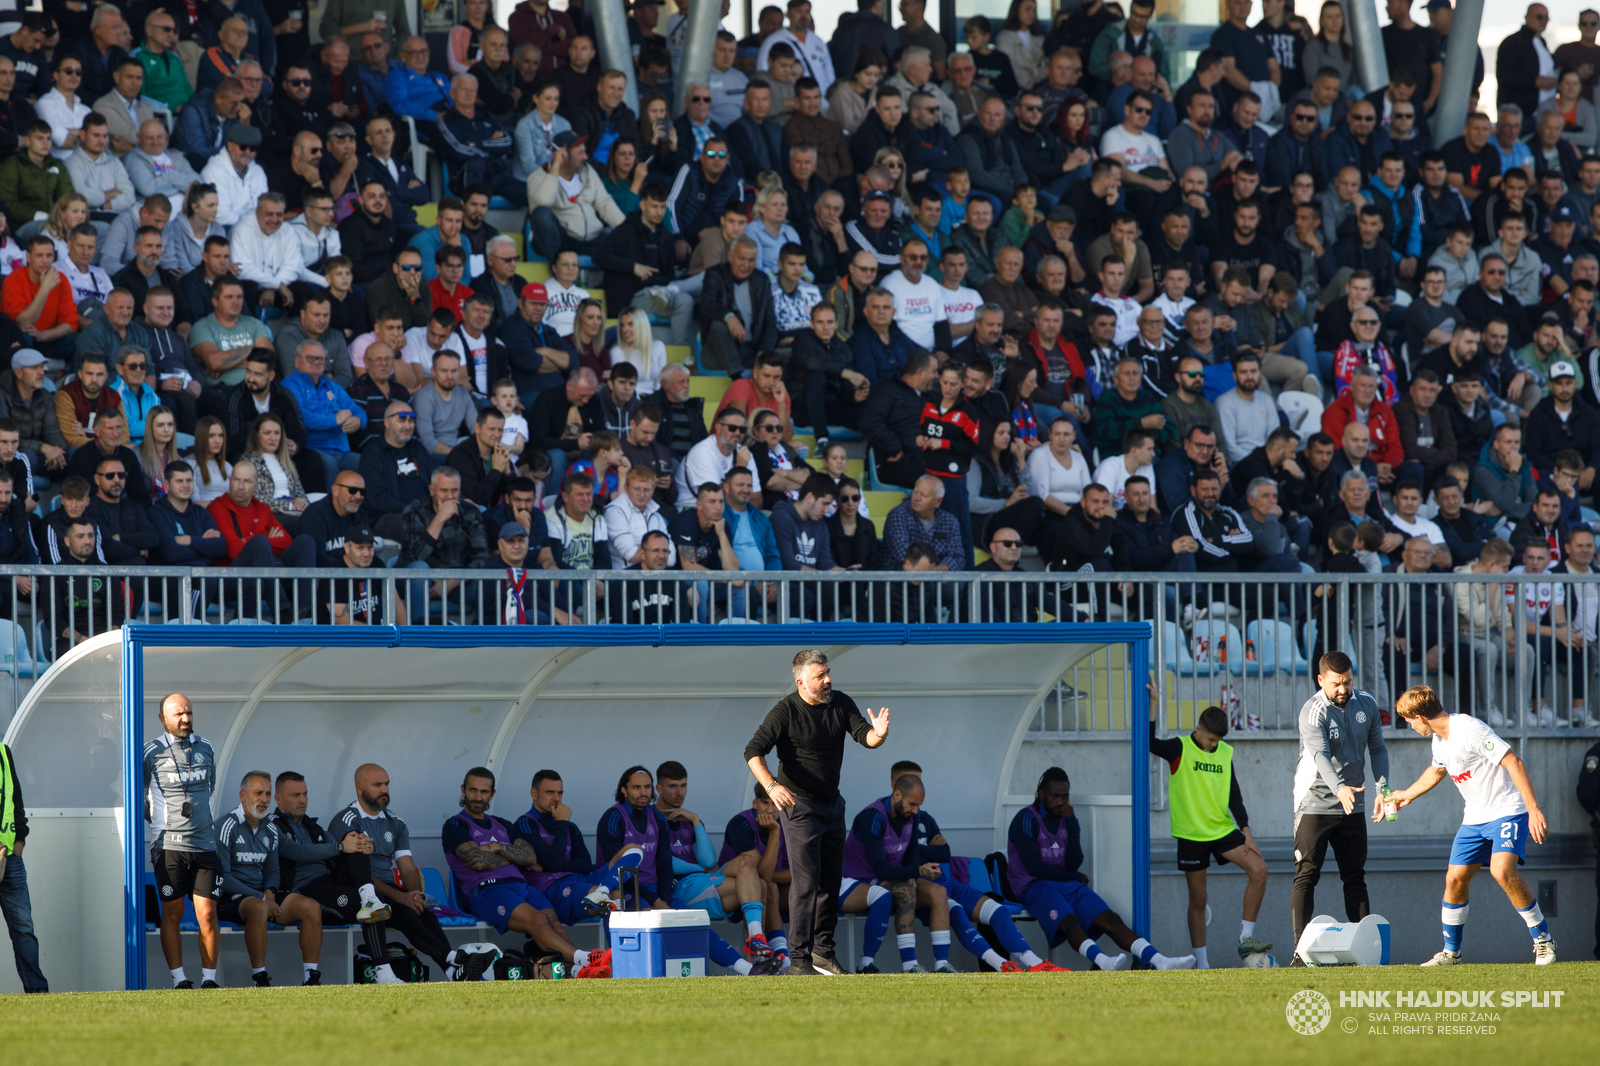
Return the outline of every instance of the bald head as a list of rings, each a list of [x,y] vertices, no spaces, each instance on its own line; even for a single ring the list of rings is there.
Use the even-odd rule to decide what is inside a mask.
[[[384,768],[374,763],[366,763],[357,767],[354,776],[354,781],[359,801],[366,811],[375,814],[387,808],[389,801],[389,776]]]
[[[187,697],[178,693],[172,693],[163,698],[160,707],[159,718],[164,729],[173,736],[182,739],[190,735],[193,727],[192,719],[193,713],[191,704]]]

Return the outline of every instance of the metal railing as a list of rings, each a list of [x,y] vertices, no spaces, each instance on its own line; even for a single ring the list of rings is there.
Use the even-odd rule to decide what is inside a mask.
[[[0,668],[12,674],[14,689],[79,640],[132,620],[155,623],[593,624],[782,624],[806,621],[1033,624],[1045,621],[1148,620],[1153,630],[1152,662],[1162,664],[1163,728],[1192,729],[1196,713],[1215,702],[1232,712],[1238,736],[1292,737],[1299,706],[1314,692],[1314,663],[1323,651],[1342,650],[1354,659],[1357,683],[1386,708],[1409,684],[1430,684],[1449,708],[1484,716],[1509,737],[1593,727],[1600,649],[1600,575],[1054,573],[1050,572],[682,572],[534,570],[314,569],[0,566]],[[1103,649],[1071,668],[1040,709],[1032,733],[1060,737],[1126,737],[1130,710],[1142,727],[1144,699],[1131,699],[1121,653]],[[1528,634],[1524,602],[1571,621],[1578,636]]]

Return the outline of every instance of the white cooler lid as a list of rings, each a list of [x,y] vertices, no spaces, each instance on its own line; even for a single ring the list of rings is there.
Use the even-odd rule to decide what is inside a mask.
[[[660,910],[653,909],[640,911],[614,911],[609,918],[610,929],[639,930],[701,928],[709,929],[709,916],[705,911],[694,909]]]

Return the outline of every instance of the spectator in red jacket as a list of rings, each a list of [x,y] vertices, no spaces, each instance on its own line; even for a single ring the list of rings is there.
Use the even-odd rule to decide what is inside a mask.
[[[1369,365],[1355,369],[1349,388],[1327,407],[1322,416],[1322,431],[1335,440],[1343,440],[1345,426],[1353,421],[1364,421],[1371,437],[1369,456],[1377,465],[1379,483],[1391,486],[1396,480],[1413,479],[1420,483],[1424,473],[1421,464],[1406,460],[1396,417],[1389,405],[1378,399],[1379,373]]]
[[[287,568],[311,568],[316,566],[316,544],[309,535],[290,536],[267,504],[255,498],[257,478],[253,462],[247,459],[234,464],[227,493],[212,502],[207,509],[226,543],[224,558],[212,561],[214,566],[254,569]],[[298,597],[286,584],[280,587],[276,598],[269,593],[268,604],[283,602],[292,620],[296,601],[300,611],[309,614],[313,608],[311,581],[298,582]],[[245,581],[237,591],[243,612],[254,615],[255,581]]]

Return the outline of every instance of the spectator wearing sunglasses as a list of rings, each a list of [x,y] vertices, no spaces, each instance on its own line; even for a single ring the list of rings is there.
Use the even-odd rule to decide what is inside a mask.
[[[357,470],[343,470],[338,473],[327,496],[309,505],[301,515],[298,532],[311,538],[316,548],[317,567],[338,567],[344,565],[344,550],[347,532],[351,526],[372,526],[374,517],[367,513],[365,480]]]
[[[279,92],[274,93],[265,138],[266,150],[282,158],[287,158],[292,149],[297,135],[308,131],[316,134],[320,141],[327,138],[333,119],[332,115],[311,98],[313,83],[311,71],[306,66],[296,65],[288,68],[279,84]]]
[[[130,450],[119,446],[118,453],[100,459],[93,474],[95,490],[83,517],[94,523],[99,531],[101,546],[108,563],[142,565],[151,551],[159,547],[159,536],[144,511],[149,499],[141,501],[130,497],[131,488],[141,483],[148,484]]]
[[[90,112],[90,108],[78,95],[83,76],[83,64],[76,56],[64,58],[52,73],[54,87],[39,98],[36,108],[39,118],[51,126],[52,134],[52,155],[63,162],[70,157],[80,142],[83,121]]]
[[[397,400],[390,403],[384,415],[382,436],[367,443],[362,453],[360,473],[367,490],[366,506],[376,516],[381,535],[390,537],[391,533],[381,532],[387,526],[398,532],[400,514],[407,506],[426,497],[429,478],[436,463],[415,435],[416,414],[409,403]]]

